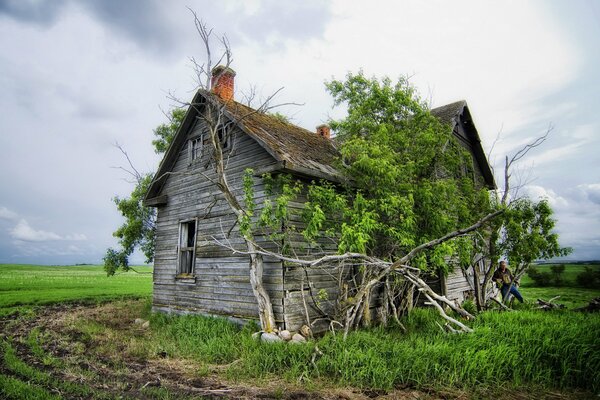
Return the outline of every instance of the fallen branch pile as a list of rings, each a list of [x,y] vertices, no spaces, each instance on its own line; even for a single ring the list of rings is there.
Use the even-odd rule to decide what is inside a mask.
[[[566,305],[562,304],[554,303],[554,299],[555,300],[561,297],[560,296],[556,296],[547,301],[545,301],[541,299],[537,299],[538,309],[541,309],[545,311],[553,310],[558,309],[564,309]]]
[[[600,297],[591,300],[587,306],[582,307],[575,309],[575,311],[590,312],[596,312],[600,311]]]

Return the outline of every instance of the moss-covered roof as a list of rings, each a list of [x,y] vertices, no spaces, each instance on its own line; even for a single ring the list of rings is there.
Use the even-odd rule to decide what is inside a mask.
[[[225,103],[225,108],[230,117],[249,135],[259,142],[277,161],[284,163],[287,169],[307,172],[308,176],[312,172],[315,177],[334,177],[340,175],[332,165],[338,154],[330,139],[323,138],[316,133],[284,121],[280,118],[251,108],[234,101]]]
[[[456,102],[435,108],[430,110],[431,114],[436,117],[443,123],[452,124],[453,120],[461,113],[466,105],[466,100],[461,100]]]

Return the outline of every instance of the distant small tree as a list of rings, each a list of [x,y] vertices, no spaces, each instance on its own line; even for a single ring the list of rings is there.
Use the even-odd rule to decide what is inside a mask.
[[[589,288],[600,288],[600,269],[598,268],[593,269],[593,268],[586,265],[584,271],[577,275],[576,280],[577,285],[582,287]]]
[[[564,273],[565,269],[565,265],[563,264],[555,264],[550,267],[553,278],[554,284],[555,286],[559,286],[563,285],[564,282],[562,274]]]
[[[140,173],[134,166],[124,149],[118,145],[117,146],[128,162],[129,166],[121,169],[131,176],[135,185],[133,190],[128,197],[115,196],[113,200],[119,211],[126,220],[113,234],[118,239],[119,245],[118,249],[109,248],[103,258],[105,270],[109,276],[114,275],[119,268],[125,271],[130,270],[129,258],[136,248],[140,249],[145,256],[148,263],[153,261],[155,246],[155,224],[156,212],[154,208],[144,206],[143,201],[152,180],[154,173]],[[156,138],[152,141],[156,154],[162,154],[166,152],[184,118],[186,109],[182,108],[174,108],[167,114],[169,122],[158,126],[153,132]]]

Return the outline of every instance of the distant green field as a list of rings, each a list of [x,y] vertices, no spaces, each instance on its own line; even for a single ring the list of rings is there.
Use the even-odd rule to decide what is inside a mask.
[[[133,272],[121,273],[109,278],[101,266],[51,266],[0,264],[0,314],[6,314],[11,312],[19,306],[31,306],[72,301],[100,301],[128,297],[139,297],[150,296],[152,289],[152,267],[144,266],[134,268],[140,273]]]
[[[576,286],[576,276],[584,272],[586,267],[591,268],[594,270],[600,270],[600,264],[574,264],[564,263],[565,269],[561,276],[565,280],[564,286]],[[525,274],[521,280],[521,285],[524,287],[532,287],[536,285],[530,277]],[[535,267],[541,272],[551,272],[551,266],[556,264],[542,264]]]

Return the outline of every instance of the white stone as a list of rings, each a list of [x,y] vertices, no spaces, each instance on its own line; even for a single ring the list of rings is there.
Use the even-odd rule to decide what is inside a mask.
[[[261,341],[266,342],[279,342],[283,341],[283,339],[279,337],[276,333],[266,332],[261,335]]]
[[[306,342],[306,338],[300,334],[298,333],[297,333],[293,335],[291,339],[291,342],[296,343],[302,343]]]
[[[134,324],[142,324],[146,321],[145,320],[140,318],[136,318],[134,322]]]
[[[292,336],[291,332],[287,330],[283,330],[279,332],[280,339],[281,338],[286,341],[287,341],[291,340]]]
[[[252,334],[252,339],[257,340],[259,340],[261,336],[264,333],[261,331],[259,331]]]

